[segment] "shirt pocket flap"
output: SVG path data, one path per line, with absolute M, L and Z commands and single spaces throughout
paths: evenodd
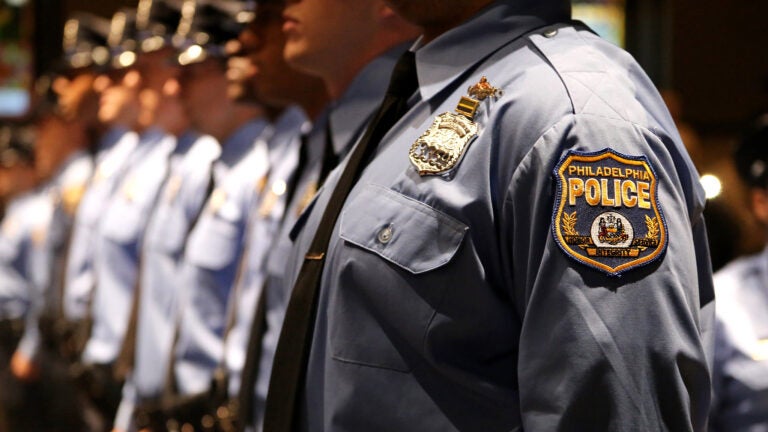
M 147 241 L 152 247 L 172 255 L 180 253 L 184 246 L 186 241 L 189 229 L 189 223 L 183 209 L 178 206 L 168 206 L 164 205 L 157 209 L 155 215 L 153 216 L 151 236 L 148 236 Z
M 104 190 L 100 190 L 98 188 L 105 189 L 105 185 L 93 185 L 93 191 L 86 191 L 86 192 L 78 207 L 76 215 L 76 223 L 89 229 L 95 229 L 97 227 L 108 199 Z
M 378 255 L 404 269 L 414 274 L 423 273 L 437 268 L 449 262 L 455 254 L 462 242 L 468 227 L 464 224 L 448 215 L 414 199 L 385 188 L 373 185 L 366 185 L 360 193 L 353 198 L 341 217 L 340 236 L 345 240 Z
M 211 270 L 220 270 L 232 263 L 240 245 L 240 230 L 238 226 L 238 221 L 231 221 L 215 215 L 203 216 L 192 232 L 187 247 L 187 252 L 190 262 L 197 266 Z
M 102 230 L 104 237 L 120 244 L 130 244 L 138 241 L 143 229 L 145 218 L 143 209 L 121 198 L 117 198 L 108 209 L 102 222 Z

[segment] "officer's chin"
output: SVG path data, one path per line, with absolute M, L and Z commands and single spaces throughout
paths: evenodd
M 35 177 L 36 181 L 41 182 L 47 181 L 52 177 L 53 169 L 47 165 L 40 167 L 36 167 L 35 172 Z
M 245 85 L 245 82 L 238 82 L 236 83 L 231 83 L 228 85 L 227 92 L 229 98 L 234 101 L 241 104 L 246 104 L 259 105 L 257 97 L 255 93 L 251 88 L 251 86 Z

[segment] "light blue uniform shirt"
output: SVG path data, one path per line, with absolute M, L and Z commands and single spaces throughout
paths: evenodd
M 62 262 L 78 201 L 93 173 L 93 159 L 86 151 L 79 151 L 74 153 L 66 160 L 49 181 L 36 192 L 39 202 L 34 217 L 36 223 L 32 228 L 33 244 L 38 245 L 32 248 L 29 260 L 32 288 L 32 307 L 28 316 L 23 336 L 17 349 L 28 358 L 32 358 L 39 350 L 40 338 L 38 322 L 42 314 L 47 310 L 54 314 L 59 312 L 61 305 L 61 293 L 58 285 L 63 274 Z
M 326 253 L 300 419 L 306 431 L 456 431 L 576 430 L 699 431 L 706 428 L 710 391 L 708 360 L 713 312 L 712 284 L 702 212 L 705 197 L 692 163 L 654 86 L 630 56 L 586 30 L 556 23 L 569 21 L 569 2 L 550 0 L 500 0 L 415 51 L 419 84 L 409 112 L 383 138 L 377 152 L 346 200 Z M 581 262 L 563 249 L 554 237 L 559 180 L 552 172 L 573 151 L 603 155 L 607 149 L 648 162 L 658 187 L 654 194 L 665 218 L 666 251 L 658 259 L 614 277 Z M 479 129 L 460 159 L 441 175 L 421 175 L 409 158 L 412 147 L 442 113 L 453 113 L 461 98 L 484 77 L 504 94 L 482 100 L 473 121 Z M 287 277 L 292 284 L 340 173 L 331 174 L 299 232 Z M 456 144 L 463 128 L 447 126 L 431 134 L 440 145 Z M 637 225 L 638 235 L 645 235 L 645 226 Z
M 138 400 L 160 396 L 168 368 L 169 355 L 176 321 L 176 296 L 180 286 L 178 280 L 179 264 L 189 230 L 201 211 L 212 183 L 212 165 L 222 152 L 217 140 L 209 136 L 188 132 L 180 137 L 176 148 L 170 158 L 169 176 L 162 189 L 154 211 L 148 223 L 141 253 L 140 295 L 137 322 L 134 368 L 124 384 L 123 397 L 114 426 L 125 431 L 133 429 L 133 413 Z
M 280 228 L 280 233 L 267 261 L 267 280 L 266 327 L 262 342 L 261 357 L 259 364 L 259 373 L 256 378 L 254 404 L 254 419 L 259 426 L 263 415 L 274 353 L 279 336 L 290 291 L 284 280 L 285 269 L 292 245 L 290 234 L 292 228 L 317 189 L 318 177 L 320 177 L 328 130 L 332 135 L 333 150 L 339 161 L 364 131 L 365 127 L 384 96 L 391 72 L 397 59 L 408 46 L 402 45 L 373 60 L 361 70 L 340 98 L 330 104 L 317 120 L 306 140 L 307 161 L 295 182 L 295 191 L 289 208 Z
M 7 320 L 24 319 L 29 310 L 35 290 L 33 282 L 32 267 L 30 260 L 34 248 L 43 246 L 41 239 L 33 239 L 35 228 L 46 215 L 40 211 L 46 209 L 46 203 L 41 195 L 31 191 L 14 197 L 8 204 L 0 229 L 0 319 Z
M 244 125 L 224 142 L 221 159 L 214 165 L 214 189 L 197 223 L 188 236 L 180 277 L 178 339 L 172 355 L 173 369 L 180 394 L 186 395 L 199 393 L 209 389 L 214 369 L 221 363 L 223 352 L 223 335 L 226 324 L 226 308 L 228 297 L 235 280 L 243 248 L 243 241 L 250 210 L 256 197 L 257 184 L 269 172 L 268 141 L 272 134 L 272 129 L 264 119 L 258 119 Z
M 64 314 L 70 320 L 75 321 L 85 319 L 95 283 L 95 272 L 93 267 L 94 251 L 98 229 L 105 207 L 130 163 L 131 157 L 138 143 L 138 136 L 135 132 L 120 128 L 113 128 L 102 137 L 96 157 L 96 170 L 83 196 L 77 211 L 70 241 L 64 286 Z
M 717 302 L 717 316 L 715 358 L 713 373 L 714 403 L 712 409 L 711 430 L 721 432 L 768 432 L 768 248 L 761 253 L 737 259 L 717 272 L 714 277 Z
M 308 120 L 302 110 L 296 107 L 292 107 L 285 110 L 273 125 L 274 133 L 269 144 L 269 175 L 264 188 L 251 212 L 242 266 L 237 284 L 229 299 L 229 312 L 234 313 L 232 326 L 225 336 L 225 365 L 229 380 L 228 391 L 230 396 L 236 396 L 240 387 L 240 379 L 245 360 L 245 352 L 248 344 L 249 334 L 258 300 L 265 280 L 265 270 L 266 260 L 274 246 L 280 223 L 285 213 L 287 188 L 298 162 L 299 156 L 300 137 L 303 131 L 309 128 Z
M 95 251 L 94 266 L 96 273 L 96 284 L 91 312 L 93 318 L 91 335 L 83 352 L 84 363 L 106 364 L 111 363 L 117 358 L 125 336 L 132 303 L 132 298 L 139 274 L 139 253 L 146 225 L 168 171 L 169 156 L 176 146 L 177 138 L 158 129 L 151 129 L 143 133 L 135 153 L 142 153 L 136 157 L 103 213 Z

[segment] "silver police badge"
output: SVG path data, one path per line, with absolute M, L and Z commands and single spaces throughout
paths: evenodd
M 443 113 L 436 118 L 432 125 L 412 146 L 409 153 L 410 160 L 416 167 L 421 175 L 434 175 L 448 171 L 457 164 L 472 139 L 476 136 L 478 128 L 474 122 L 462 115 L 451 113 Z
M 468 89 L 469 96 L 462 96 L 454 113 L 444 113 L 439 115 L 427 131 L 422 134 L 410 148 L 409 157 L 421 176 L 441 174 L 450 170 L 458 164 L 469 145 L 478 134 L 478 126 L 473 120 L 481 101 L 489 97 L 496 98 L 502 94 L 501 90 L 493 87 L 483 75 L 478 83 Z

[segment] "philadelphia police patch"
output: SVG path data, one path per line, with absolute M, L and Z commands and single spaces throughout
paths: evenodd
M 553 218 L 553 235 L 562 250 L 570 257 L 578 262 L 615 276 L 634 268 L 646 265 L 660 258 L 667 248 L 667 228 L 657 197 L 658 184 L 656 175 L 646 156 L 629 156 L 620 154 L 610 149 L 593 153 L 571 151 L 563 158 L 554 171 L 558 186 L 558 193 Z

